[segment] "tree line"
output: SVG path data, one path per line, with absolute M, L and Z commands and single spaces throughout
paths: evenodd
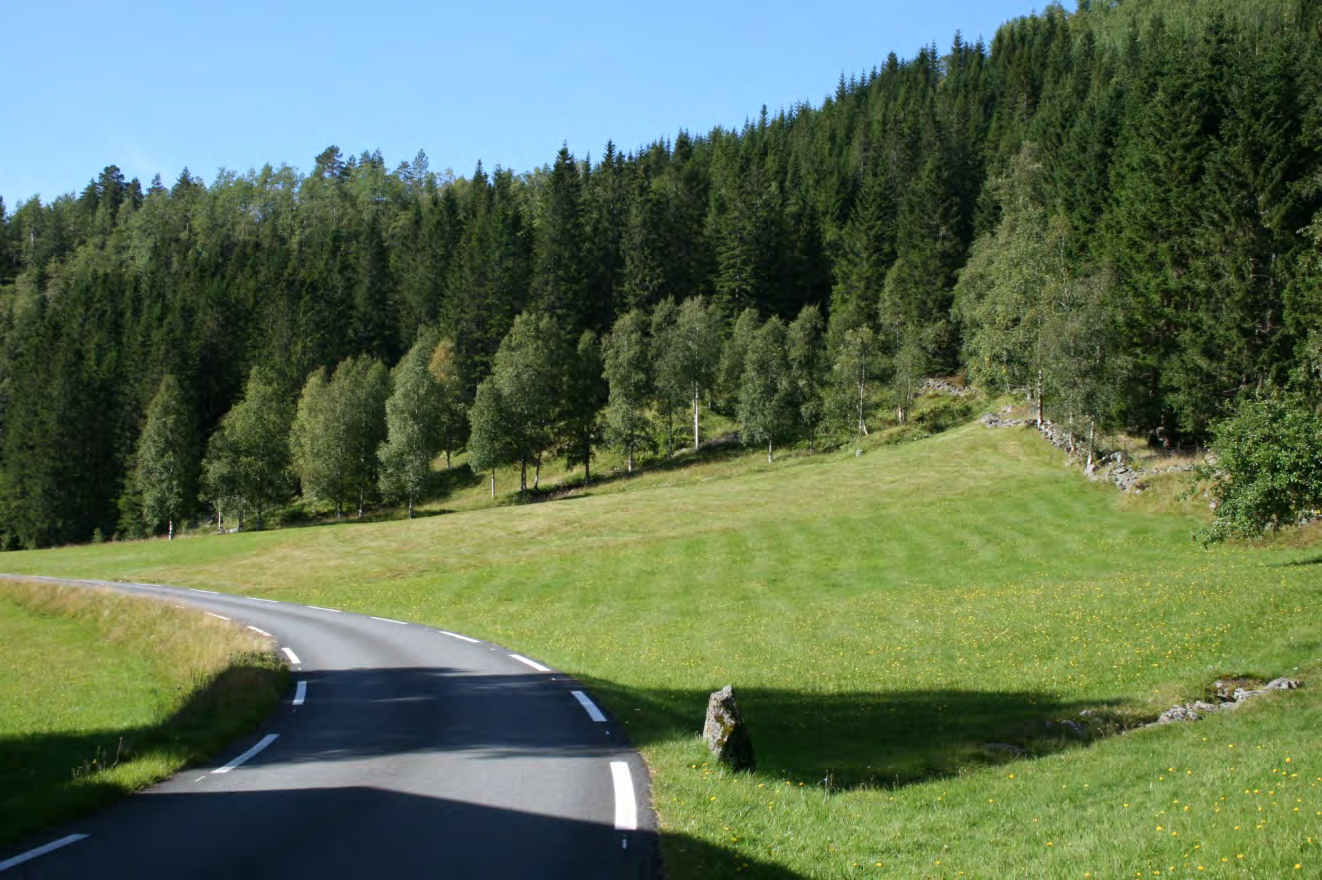
M 379 153 L 324 150 L 306 175 L 287 165 L 141 185 L 110 165 L 81 192 L 0 209 L 0 540 L 6 546 L 41 546 L 129 530 L 143 519 L 146 440 L 159 431 L 166 384 L 207 468 L 200 478 L 216 491 L 255 479 L 236 412 L 287 424 L 334 422 L 351 376 L 375 374 L 374 401 L 405 380 L 382 375 L 429 333 L 448 342 L 439 370 L 471 421 L 470 457 L 523 464 L 535 483 L 540 456 L 597 442 L 594 435 L 643 437 L 636 400 L 673 429 L 703 393 L 691 375 L 643 372 L 627 333 L 656 342 L 655 316 L 676 333 L 690 300 L 717 310 L 731 341 L 742 334 L 769 391 L 814 357 L 835 367 L 850 343 L 875 355 L 856 358 L 860 372 L 882 367 L 887 381 L 963 371 L 986 389 L 1022 391 L 1045 416 L 1091 431 L 1116 427 L 1149 432 L 1162 443 L 1199 442 L 1243 393 L 1305 385 L 1322 373 L 1322 184 L 1322 13 L 1314 0 L 1171 2 L 1126 0 L 1048 9 L 1003 25 L 989 46 L 956 37 L 944 53 L 931 46 L 846 80 L 820 104 L 762 113 L 739 129 L 679 134 L 623 153 L 610 143 L 596 160 L 561 149 L 550 164 L 523 174 L 478 166 L 468 178 L 432 171 L 424 153 L 390 170 Z M 815 407 L 842 407 L 840 394 L 787 392 L 766 418 L 738 412 L 741 390 L 724 399 L 751 443 L 814 437 Z M 352 510 L 371 494 L 341 466 L 307 476 L 336 508 Z M 523 374 L 520 364 L 554 357 L 577 382 Z M 822 328 L 810 357 L 793 328 L 814 305 Z M 343 452 L 379 461 L 380 435 Z M 216 444 L 237 444 L 228 465 L 209 453 Z M 510 335 L 541 340 L 502 352 Z
M 494 498 L 497 468 L 517 466 L 520 491 L 537 490 L 547 455 L 583 469 L 583 484 L 590 483 L 592 462 L 602 447 L 618 450 L 631 474 L 640 455 L 674 455 L 680 445 L 701 448 L 702 407 L 710 405 L 736 420 L 742 440 L 763 446 L 771 462 L 777 445 L 864 433 L 875 401 L 886 396 L 902 416 L 917 390 L 910 377 L 885 362 L 870 333 L 851 330 L 835 343 L 817 306 L 806 306 L 789 325 L 746 308 L 733 322 L 702 296 L 677 304 L 666 298 L 649 314 L 635 308 L 620 316 L 602 339 L 588 329 L 575 341 L 547 314 L 522 313 L 494 354 L 492 369 L 468 403 L 454 366 L 454 343 L 427 330 L 392 369 L 362 354 L 311 373 L 295 401 L 285 396 L 267 368 L 253 367 L 239 399 L 202 444 L 193 412 L 174 376 L 166 373 L 149 403 L 135 455 L 125 526 L 173 535 L 179 522 L 196 518 L 205 503 L 218 528 L 242 528 L 246 517 L 260 529 L 268 513 L 296 499 L 333 511 L 337 518 L 382 502 L 404 504 L 411 518 L 415 503 L 436 489 L 436 459 L 463 448 L 475 473 L 489 472 Z

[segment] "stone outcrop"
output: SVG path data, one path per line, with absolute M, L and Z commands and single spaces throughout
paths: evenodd
M 1212 693 L 1218 702 L 1212 703 L 1199 700 L 1188 704 L 1174 706 L 1161 714 L 1153 724 L 1163 724 L 1176 722 L 1195 721 L 1214 713 L 1239 708 L 1246 701 L 1273 691 L 1298 689 L 1301 685 L 1299 681 L 1282 676 L 1260 687 L 1244 687 L 1253 683 L 1248 680 L 1239 679 L 1219 680 L 1212 686 Z
M 704 742 L 717 759 L 735 770 L 750 771 L 756 769 L 751 738 L 736 701 L 732 686 L 728 685 L 722 689 L 710 695 L 703 732 Z

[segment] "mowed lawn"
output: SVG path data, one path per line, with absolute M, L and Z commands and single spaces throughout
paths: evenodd
M 975 424 L 908 445 L 759 462 L 759 455 L 615 483 L 564 500 L 391 522 L 6 554 L 4 570 L 176 583 L 339 607 L 434 624 L 488 638 L 571 672 L 592 685 L 650 762 L 671 876 L 702 877 L 751 872 L 767 876 L 1166 876 L 1319 876 L 1322 872 L 1322 552 L 1305 536 L 1290 547 L 1201 549 L 1189 538 L 1198 521 L 1121 499 L 1113 488 L 1088 483 L 1030 431 L 989 430 Z M 1146 729 L 1082 746 L 1044 723 L 1092 710 L 1132 720 L 1199 697 L 1222 674 L 1300 677 L 1306 688 L 1195 724 Z M 733 683 L 755 738 L 758 772 L 736 777 L 710 765 L 698 738 L 707 692 Z M 1029 756 L 1013 759 L 993 742 L 1023 748 Z

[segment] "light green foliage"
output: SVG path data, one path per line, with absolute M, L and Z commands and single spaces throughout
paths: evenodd
M 605 417 L 607 442 L 625 453 L 627 472 L 632 473 L 636 454 L 650 446 L 650 420 L 647 413 L 647 405 L 650 395 L 651 355 L 647 337 L 647 318 L 636 308 L 618 318 L 603 345 L 604 373 L 609 389 Z
M 331 504 L 339 516 L 347 504 L 357 502 L 360 516 L 367 501 L 376 491 L 380 466 L 377 451 L 386 438 L 385 407 L 390 391 L 390 376 L 381 362 L 362 356 L 342 361 L 328 381 L 323 370 L 315 372 L 304 387 L 290 437 L 294 468 L 298 474 L 305 496 Z
M 862 326 L 844 331 L 832 354 L 827 403 L 829 409 L 846 432 L 862 437 L 868 434 L 866 419 L 872 408 L 872 391 L 879 360 L 876 336 L 870 327 Z
M 494 357 L 491 379 L 498 388 L 511 432 L 510 439 L 521 467 L 521 490 L 526 490 L 526 468 L 529 463 L 535 464 L 539 473 L 543 453 L 552 447 L 563 404 L 563 389 L 569 357 L 569 350 L 559 324 L 551 315 L 525 313 L 518 316 Z
M 440 446 L 446 453 L 447 469 L 449 466 L 452 452 L 461 447 L 466 439 L 468 430 L 467 408 L 454 343 L 448 339 L 442 339 L 437 342 L 427 367 L 436 384 L 439 396 L 437 433 Z
M 175 378 L 167 373 L 162 380 L 148 407 L 145 424 L 138 444 L 136 482 L 142 498 L 142 517 L 148 528 L 153 530 L 165 523 L 172 538 L 178 520 L 195 509 L 199 466 L 196 429 L 192 410 L 188 405 Z
M 1322 512 L 1322 416 L 1293 399 L 1275 397 L 1245 401 L 1235 416 L 1216 425 L 1211 450 L 1215 465 L 1202 468 L 1201 476 L 1210 483 L 1210 492 L 1216 504 L 1212 526 L 1199 533 L 1204 544 L 1223 541 L 1230 537 L 1259 538 L 1267 531 L 1297 524 L 1302 516 Z
M 474 402 L 467 413 L 470 423 L 470 434 L 467 448 L 470 467 L 476 472 L 491 471 L 491 496 L 495 498 L 495 468 L 518 461 L 518 450 L 514 443 L 517 428 L 512 422 L 512 415 L 505 403 L 499 386 L 493 378 L 488 378 L 478 386 Z
M 667 454 L 674 455 L 674 425 L 676 413 L 687 406 L 690 400 L 691 388 L 684 375 L 683 350 L 677 327 L 678 308 L 672 298 L 668 297 L 657 304 L 650 316 L 650 346 L 652 369 L 651 386 L 654 397 L 655 409 L 665 426 Z
M 786 350 L 793 402 L 796 409 L 799 432 L 809 439 L 810 447 L 814 446 L 825 412 L 824 397 L 828 371 L 828 362 L 824 339 L 824 325 L 819 307 L 812 305 L 803 308 L 797 318 L 789 325 L 786 335 Z
M 761 325 L 761 318 L 756 309 L 746 308 L 736 318 L 722 349 L 717 369 L 717 382 L 718 400 L 724 411 L 732 413 L 737 409 L 744 371 L 746 354 L 753 336 Z
M 927 351 L 920 341 L 917 334 L 909 334 L 901 340 L 892 358 L 890 388 L 890 396 L 896 411 L 896 422 L 902 426 L 907 424 L 910 409 L 922 386 L 929 363 Z
M 406 500 L 411 519 L 415 502 L 428 488 L 434 475 L 432 462 L 443 446 L 443 388 L 428 368 L 439 343 L 434 335 L 424 335 L 408 352 L 392 373 L 393 390 L 385 405 L 387 438 L 378 451 L 381 467 L 379 482 L 383 496 L 391 500 Z
M 292 492 L 289 438 L 294 412 L 289 399 L 274 382 L 258 368 L 254 368 L 245 384 L 244 396 L 224 417 L 209 442 L 204 471 L 204 480 L 219 516 L 223 511 L 236 510 L 241 524 L 244 514 L 251 513 L 256 518 L 258 530 L 262 527 L 265 514 L 274 506 L 287 500 Z
M 744 361 L 744 369 L 740 390 L 738 412 L 741 439 L 746 443 L 766 444 L 768 463 L 773 460 L 773 446 L 793 438 L 798 420 L 795 388 L 786 349 L 786 329 L 778 318 L 771 318 L 755 332 L 749 342 Z

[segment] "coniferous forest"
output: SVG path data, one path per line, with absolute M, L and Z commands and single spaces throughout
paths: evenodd
M 306 174 L 288 165 L 142 184 L 109 165 L 79 193 L 0 209 L 0 542 L 8 549 L 161 532 L 205 515 L 256 520 L 300 493 L 342 513 L 382 499 L 410 507 L 425 492 L 434 457 L 465 449 L 476 472 L 514 463 L 533 485 L 546 455 L 591 468 L 593 448 L 609 443 L 628 459 L 699 442 L 699 409 L 714 406 L 738 421 L 743 441 L 767 449 L 862 431 L 881 405 L 899 422 L 923 377 L 957 375 L 991 392 L 1014 391 L 1078 432 L 1130 429 L 1167 444 L 1196 443 L 1245 396 L 1282 388 L 1313 394 L 1322 373 L 1322 4 L 1314 0 L 1086 0 L 1004 24 L 989 46 L 955 38 L 847 79 L 822 104 L 762 112 L 737 131 L 685 132 L 627 151 L 608 143 L 595 157 L 561 148 L 548 165 L 527 173 L 479 165 L 467 178 L 434 171 L 423 153 L 391 169 L 380 153 L 325 149 Z

